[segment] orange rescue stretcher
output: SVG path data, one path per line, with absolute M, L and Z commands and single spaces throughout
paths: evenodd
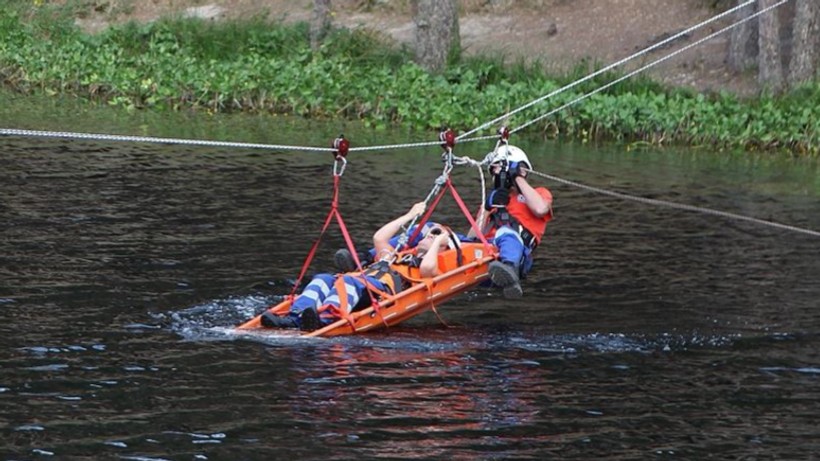
M 452 298 L 476 286 L 488 278 L 488 266 L 497 256 L 496 247 L 484 243 L 461 242 L 460 249 L 450 249 L 442 252 L 438 255 L 441 274 L 431 278 L 423 278 L 410 281 L 410 287 L 393 295 L 388 295 L 379 299 L 377 305 L 371 305 L 364 309 L 354 311 L 347 319 L 342 318 L 315 331 L 300 333 L 304 337 L 328 337 L 361 333 L 395 325 L 430 309 L 435 309 L 436 304 Z M 267 310 L 276 315 L 284 315 L 289 312 L 293 297 L 281 302 Z M 261 326 L 261 314 L 236 327 L 239 330 L 269 329 Z

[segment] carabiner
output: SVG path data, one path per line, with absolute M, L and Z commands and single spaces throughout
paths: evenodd
M 346 158 L 341 156 L 336 158 L 334 162 L 333 169 L 333 175 L 340 177 L 343 175 L 347 162 Z M 341 161 L 341 168 L 339 165 Z

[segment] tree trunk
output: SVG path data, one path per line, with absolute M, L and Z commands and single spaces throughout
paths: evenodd
M 728 63 L 731 69 L 738 72 L 742 72 L 754 67 L 757 61 L 758 53 L 758 24 L 756 20 L 748 20 L 731 30 Z M 735 21 L 739 21 L 749 17 L 756 11 L 756 4 L 752 4 L 735 12 Z M 737 0 L 738 4 L 744 3 L 747 0 Z
M 780 28 L 780 21 L 777 9 L 761 14 L 758 18 L 759 20 L 759 69 L 758 78 L 760 85 L 776 93 L 783 91 L 784 81 L 784 76 L 781 51 Z M 762 10 L 777 3 L 778 0 L 760 0 L 760 9 Z
M 331 0 L 314 0 L 313 14 L 312 14 L 310 26 L 310 40 L 312 49 L 318 49 L 329 31 L 331 26 Z
M 430 72 L 439 72 L 444 69 L 449 59 L 457 57 L 460 52 L 460 45 L 457 0 L 414 0 L 416 32 L 416 62 Z
M 789 79 L 790 87 L 812 79 L 816 75 L 820 58 L 820 9 L 820 3 L 816 0 L 797 0 L 794 27 L 792 51 L 792 57 L 789 70 Z

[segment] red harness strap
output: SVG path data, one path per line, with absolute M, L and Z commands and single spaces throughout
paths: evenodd
M 472 216 L 449 178 L 448 177 L 446 184 L 448 188 L 451 192 L 455 201 L 470 224 L 474 232 L 484 245 L 487 252 L 490 253 L 491 249 L 491 246 L 479 228 L 475 220 Z
M 341 175 L 334 174 L 333 191 L 333 196 L 331 204 L 331 208 L 325 220 L 319 236 L 313 244 L 308 254 L 291 292 L 287 297 L 292 301 L 295 297 L 295 293 L 301 285 L 303 279 L 314 257 L 320 243 L 334 217 L 335 217 L 339 225 L 340 229 L 348 248 L 358 267 L 361 267 L 357 252 L 343 219 L 338 209 L 339 195 L 339 188 Z
M 442 188 L 434 198 L 424 214 L 420 220 L 414 231 L 408 239 L 408 243 L 414 241 L 422 231 L 423 227 L 427 222 L 432 214 L 435 208 L 440 201 L 443 195 L 445 190 Z M 401 248 L 404 249 L 408 246 L 405 244 L 405 248 Z
M 320 243 L 330 224 L 333 217 L 338 217 L 338 202 L 340 178 L 339 176 L 334 175 L 333 196 L 330 210 L 325 220 L 319 236 L 314 242 L 304 262 L 298 277 L 289 296 L 292 301 L 314 257 Z
M 456 203 L 470 224 L 474 232 L 478 238 L 484 245 L 485 249 L 489 254 L 493 251 L 492 246 L 486 239 L 483 233 L 458 193 L 449 176 L 446 181 L 446 190 L 450 191 Z M 429 219 L 445 192 L 445 188 L 442 188 L 433 200 L 420 220 L 416 228 L 408 240 L 408 242 L 414 241 L 418 236 L 424 226 Z

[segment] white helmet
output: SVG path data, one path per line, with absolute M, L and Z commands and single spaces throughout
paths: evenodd
M 514 162 L 524 163 L 526 169 L 530 170 L 532 169 L 532 165 L 525 152 L 521 149 L 515 146 L 507 144 L 502 144 L 497 147 L 495 151 L 489 153 L 485 158 L 487 164 L 491 165 L 498 162 L 505 161 L 509 163 Z

